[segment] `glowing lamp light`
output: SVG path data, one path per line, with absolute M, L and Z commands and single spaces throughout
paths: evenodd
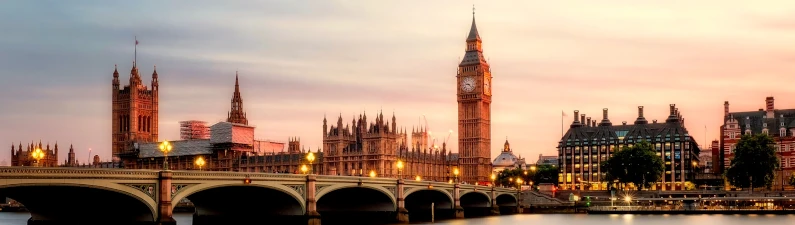
M 302 165 L 300 169 L 303 173 L 307 173 L 308 169 L 309 168 L 305 165 Z
M 250 184 L 251 183 L 251 179 L 249 178 L 245 178 L 243 182 L 245 184 Z
M 376 172 L 373 170 L 371 170 L 369 174 L 370 177 L 376 177 Z
M 417 181 L 421 181 L 421 177 L 418 175 L 416 176 L 415 177 L 416 182 Z

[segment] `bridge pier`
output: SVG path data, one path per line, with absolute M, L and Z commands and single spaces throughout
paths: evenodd
M 490 191 L 491 205 L 491 214 L 494 215 L 500 215 L 500 211 L 499 207 L 497 203 L 496 197 L 497 197 L 496 193 L 495 188 L 496 187 L 492 186 Z
M 165 171 L 160 171 L 158 178 L 158 192 L 157 190 L 158 198 L 158 210 L 156 219 L 155 224 L 160 225 L 176 225 L 176 221 L 173 219 L 172 206 L 172 195 L 171 191 L 172 183 L 172 173 L 169 169 Z
M 457 218 L 464 218 L 464 209 L 460 204 L 460 186 L 457 182 L 455 185 L 454 183 L 454 194 L 453 192 L 454 198 L 454 217 Z
M 317 210 L 316 191 L 316 176 L 311 174 L 307 176 L 306 200 L 306 213 L 307 221 L 308 225 L 321 225 L 321 216 Z
M 407 209 L 405 207 L 404 188 L 404 180 L 399 178 L 397 181 L 396 195 L 397 199 L 396 219 L 398 223 L 409 223 L 409 213 Z

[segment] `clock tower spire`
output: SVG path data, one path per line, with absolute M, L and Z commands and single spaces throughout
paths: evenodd
M 482 42 L 476 24 L 473 6 L 473 16 L 471 26 L 466 39 L 466 51 L 457 71 L 457 86 L 459 86 L 457 93 L 458 111 L 458 142 L 459 160 L 462 181 L 471 183 L 488 181 L 491 173 L 490 127 L 491 91 L 491 72 L 489 64 L 483 55 Z

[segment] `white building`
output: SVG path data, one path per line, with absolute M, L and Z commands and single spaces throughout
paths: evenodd
M 507 139 L 504 145 L 504 148 L 500 154 L 493 160 L 492 164 L 492 168 L 494 173 L 498 173 L 506 169 L 510 169 L 519 168 L 526 169 L 525 159 L 520 156 L 518 157 L 514 155 Z

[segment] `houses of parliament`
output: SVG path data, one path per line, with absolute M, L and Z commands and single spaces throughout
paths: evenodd
M 396 177 L 440 181 L 448 181 L 455 178 L 465 183 L 487 183 L 491 174 L 491 82 L 492 78 L 490 67 L 483 54 L 482 40 L 477 29 L 473 12 L 472 23 L 465 40 L 465 52 L 456 74 L 456 93 L 458 126 L 458 153 L 451 153 L 447 143 L 430 143 L 429 134 L 426 127 L 414 127 L 409 134 L 406 128 L 398 126 L 394 113 L 390 118 L 385 118 L 382 111 L 370 117 L 365 113 L 354 117 L 349 124 L 345 124 L 342 114 L 333 122 L 323 119 L 322 148 L 313 152 L 300 146 L 300 138 L 291 138 L 285 152 L 283 142 L 254 139 L 255 127 L 249 124 L 244 110 L 239 77 L 235 74 L 235 87 L 226 121 L 202 128 L 208 130 L 209 135 L 170 142 L 172 149 L 166 157 L 159 151 L 158 146 L 163 140 L 159 139 L 159 83 L 156 68 L 152 70 L 150 86 L 145 84 L 135 60 L 130 71 L 128 85 L 122 86 L 117 68 L 112 72 L 111 130 L 113 163 L 119 167 L 137 169 L 162 169 L 163 161 L 168 160 L 169 169 L 200 169 L 220 171 L 236 171 L 301 173 L 301 165 L 308 165 L 313 173 L 333 175 Z M 15 152 L 12 148 L 12 161 L 30 165 L 30 154 L 19 154 L 20 146 Z M 57 153 L 53 159 L 47 158 L 42 164 L 49 166 L 56 166 Z M 200 158 L 207 163 L 201 168 L 193 163 Z M 314 154 L 318 160 L 308 161 L 307 154 Z M 398 160 L 404 164 L 400 170 L 397 166 Z M 458 169 L 461 174 L 453 174 L 453 169 Z

